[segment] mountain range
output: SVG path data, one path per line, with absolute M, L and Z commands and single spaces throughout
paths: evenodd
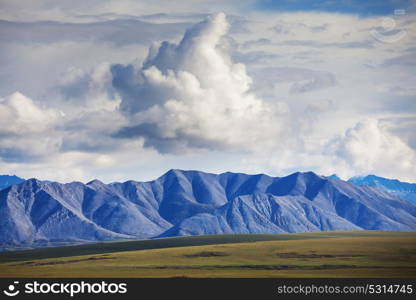
M 394 195 L 396 195 L 402 198 L 412 202 L 416 204 L 416 184 L 412 183 L 402 182 L 396 179 L 389 179 L 373 175 L 370 175 L 362 177 L 354 177 L 349 179 L 348 182 L 352 183 L 359 186 L 370 186 L 379 188 L 385 190 Z
M 142 239 L 191 235 L 249 233 L 280 233 L 337 230 L 375 230 L 416 231 L 416 205 L 377 187 L 356 185 L 342 180 L 318 175 L 312 172 L 295 173 L 285 177 L 271 177 L 263 174 L 253 175 L 226 172 L 218 175 L 196 171 L 171 170 L 154 181 L 144 182 L 131 181 L 107 184 L 94 180 L 86 184 L 75 182 L 64 184 L 53 182 L 46 183 L 33 178 L 10 186 L 0 191 L 0 246 L 1 250 L 123 239 Z

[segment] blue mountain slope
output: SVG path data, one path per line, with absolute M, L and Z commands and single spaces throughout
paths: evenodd
M 379 188 L 389 192 L 391 194 L 396 195 L 402 198 L 412 202 L 416 204 L 416 184 L 412 183 L 401 182 L 401 181 L 394 179 L 389 179 L 373 175 L 369 175 L 364 177 L 354 177 L 349 179 L 348 181 L 356 185 L 361 186 L 370 186 Z
M 13 176 L 7 175 L 0 175 L 0 190 L 1 190 L 15 184 L 21 183 L 25 180 L 21 178 L 14 175 Z
M 295 173 L 285 177 L 271 177 L 263 174 L 253 175 L 233 173 L 225 173 L 218 175 L 195 171 L 171 170 L 156 180 L 148 182 L 130 182 L 105 184 L 97 180 L 84 184 L 77 182 L 62 184 L 54 182 L 46 184 L 35 179 L 28 180 L 0 191 L 0 248 L 35 247 L 60 243 L 74 243 L 120 239 L 142 239 L 166 236 L 232 233 L 277 233 L 334 230 L 360 230 L 364 229 L 408 231 L 416 231 L 416 205 L 374 187 L 359 186 L 340 180 L 319 176 L 311 172 Z

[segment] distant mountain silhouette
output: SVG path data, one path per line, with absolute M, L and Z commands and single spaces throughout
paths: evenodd
M 370 186 L 379 188 L 385 190 L 394 195 L 396 195 L 402 198 L 412 202 L 416 204 L 416 184 L 410 183 L 402 182 L 396 179 L 389 179 L 373 175 L 369 175 L 364 177 L 353 177 L 347 181 L 356 185 L 363 186 Z
M 11 175 L 0 175 L 0 190 L 1 190 L 10 186 L 14 184 L 16 184 L 20 183 L 24 181 L 25 180 L 21 178 L 14 175 L 10 176 Z

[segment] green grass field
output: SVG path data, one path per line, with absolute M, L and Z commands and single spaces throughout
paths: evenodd
M 140 241 L 115 242 L 8 252 L 0 253 L 0 277 L 7 277 L 221 277 L 375 277 L 416 277 L 416 233 L 369 231 L 359 231 L 329 232 L 274 235 L 229 235 L 186 237 Z

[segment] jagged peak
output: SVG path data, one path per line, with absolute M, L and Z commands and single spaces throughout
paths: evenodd
M 105 185 L 103 182 L 97 179 L 94 179 L 90 181 L 85 185 L 91 185 L 89 186 L 93 185 L 95 186 L 97 185 L 102 186 L 100 185 Z
M 161 176 L 158 178 L 165 178 L 171 176 L 177 176 L 175 177 L 183 176 L 188 177 L 191 175 L 209 175 L 218 176 L 218 174 L 211 173 L 202 171 L 194 170 L 173 169 L 172 169 L 169 170 Z
M 30 183 L 43 184 L 43 183 L 42 181 L 35 178 L 30 178 L 28 179 L 24 182 Z
M 312 171 L 308 171 L 302 172 L 298 171 L 300 172 L 295 172 L 286 176 L 285 176 L 281 178 L 311 178 L 322 179 L 326 180 L 327 178 L 327 177 L 317 174 L 316 173 Z
M 407 182 L 403 182 L 396 179 L 382 177 L 372 174 L 370 174 L 364 177 L 361 178 L 364 179 L 371 180 L 375 180 L 390 181 L 400 183 L 400 182 L 405 183 Z
M 22 182 L 11 186 L 12 188 L 13 186 L 26 188 L 30 187 L 32 189 L 38 189 L 42 188 L 45 184 L 41 181 L 35 178 L 31 178 Z
M 187 171 L 180 169 L 172 169 L 174 168 L 170 169 L 161 176 L 162 177 L 171 175 L 175 175 L 182 174 L 186 172 L 187 172 Z
M 120 184 L 133 184 L 140 183 L 134 180 L 126 180 L 128 181 L 118 182 L 113 182 L 109 184 L 111 185 L 118 184 L 122 183 Z
M 338 175 L 334 173 L 334 174 L 327 176 L 325 176 L 329 179 L 342 180 Z

